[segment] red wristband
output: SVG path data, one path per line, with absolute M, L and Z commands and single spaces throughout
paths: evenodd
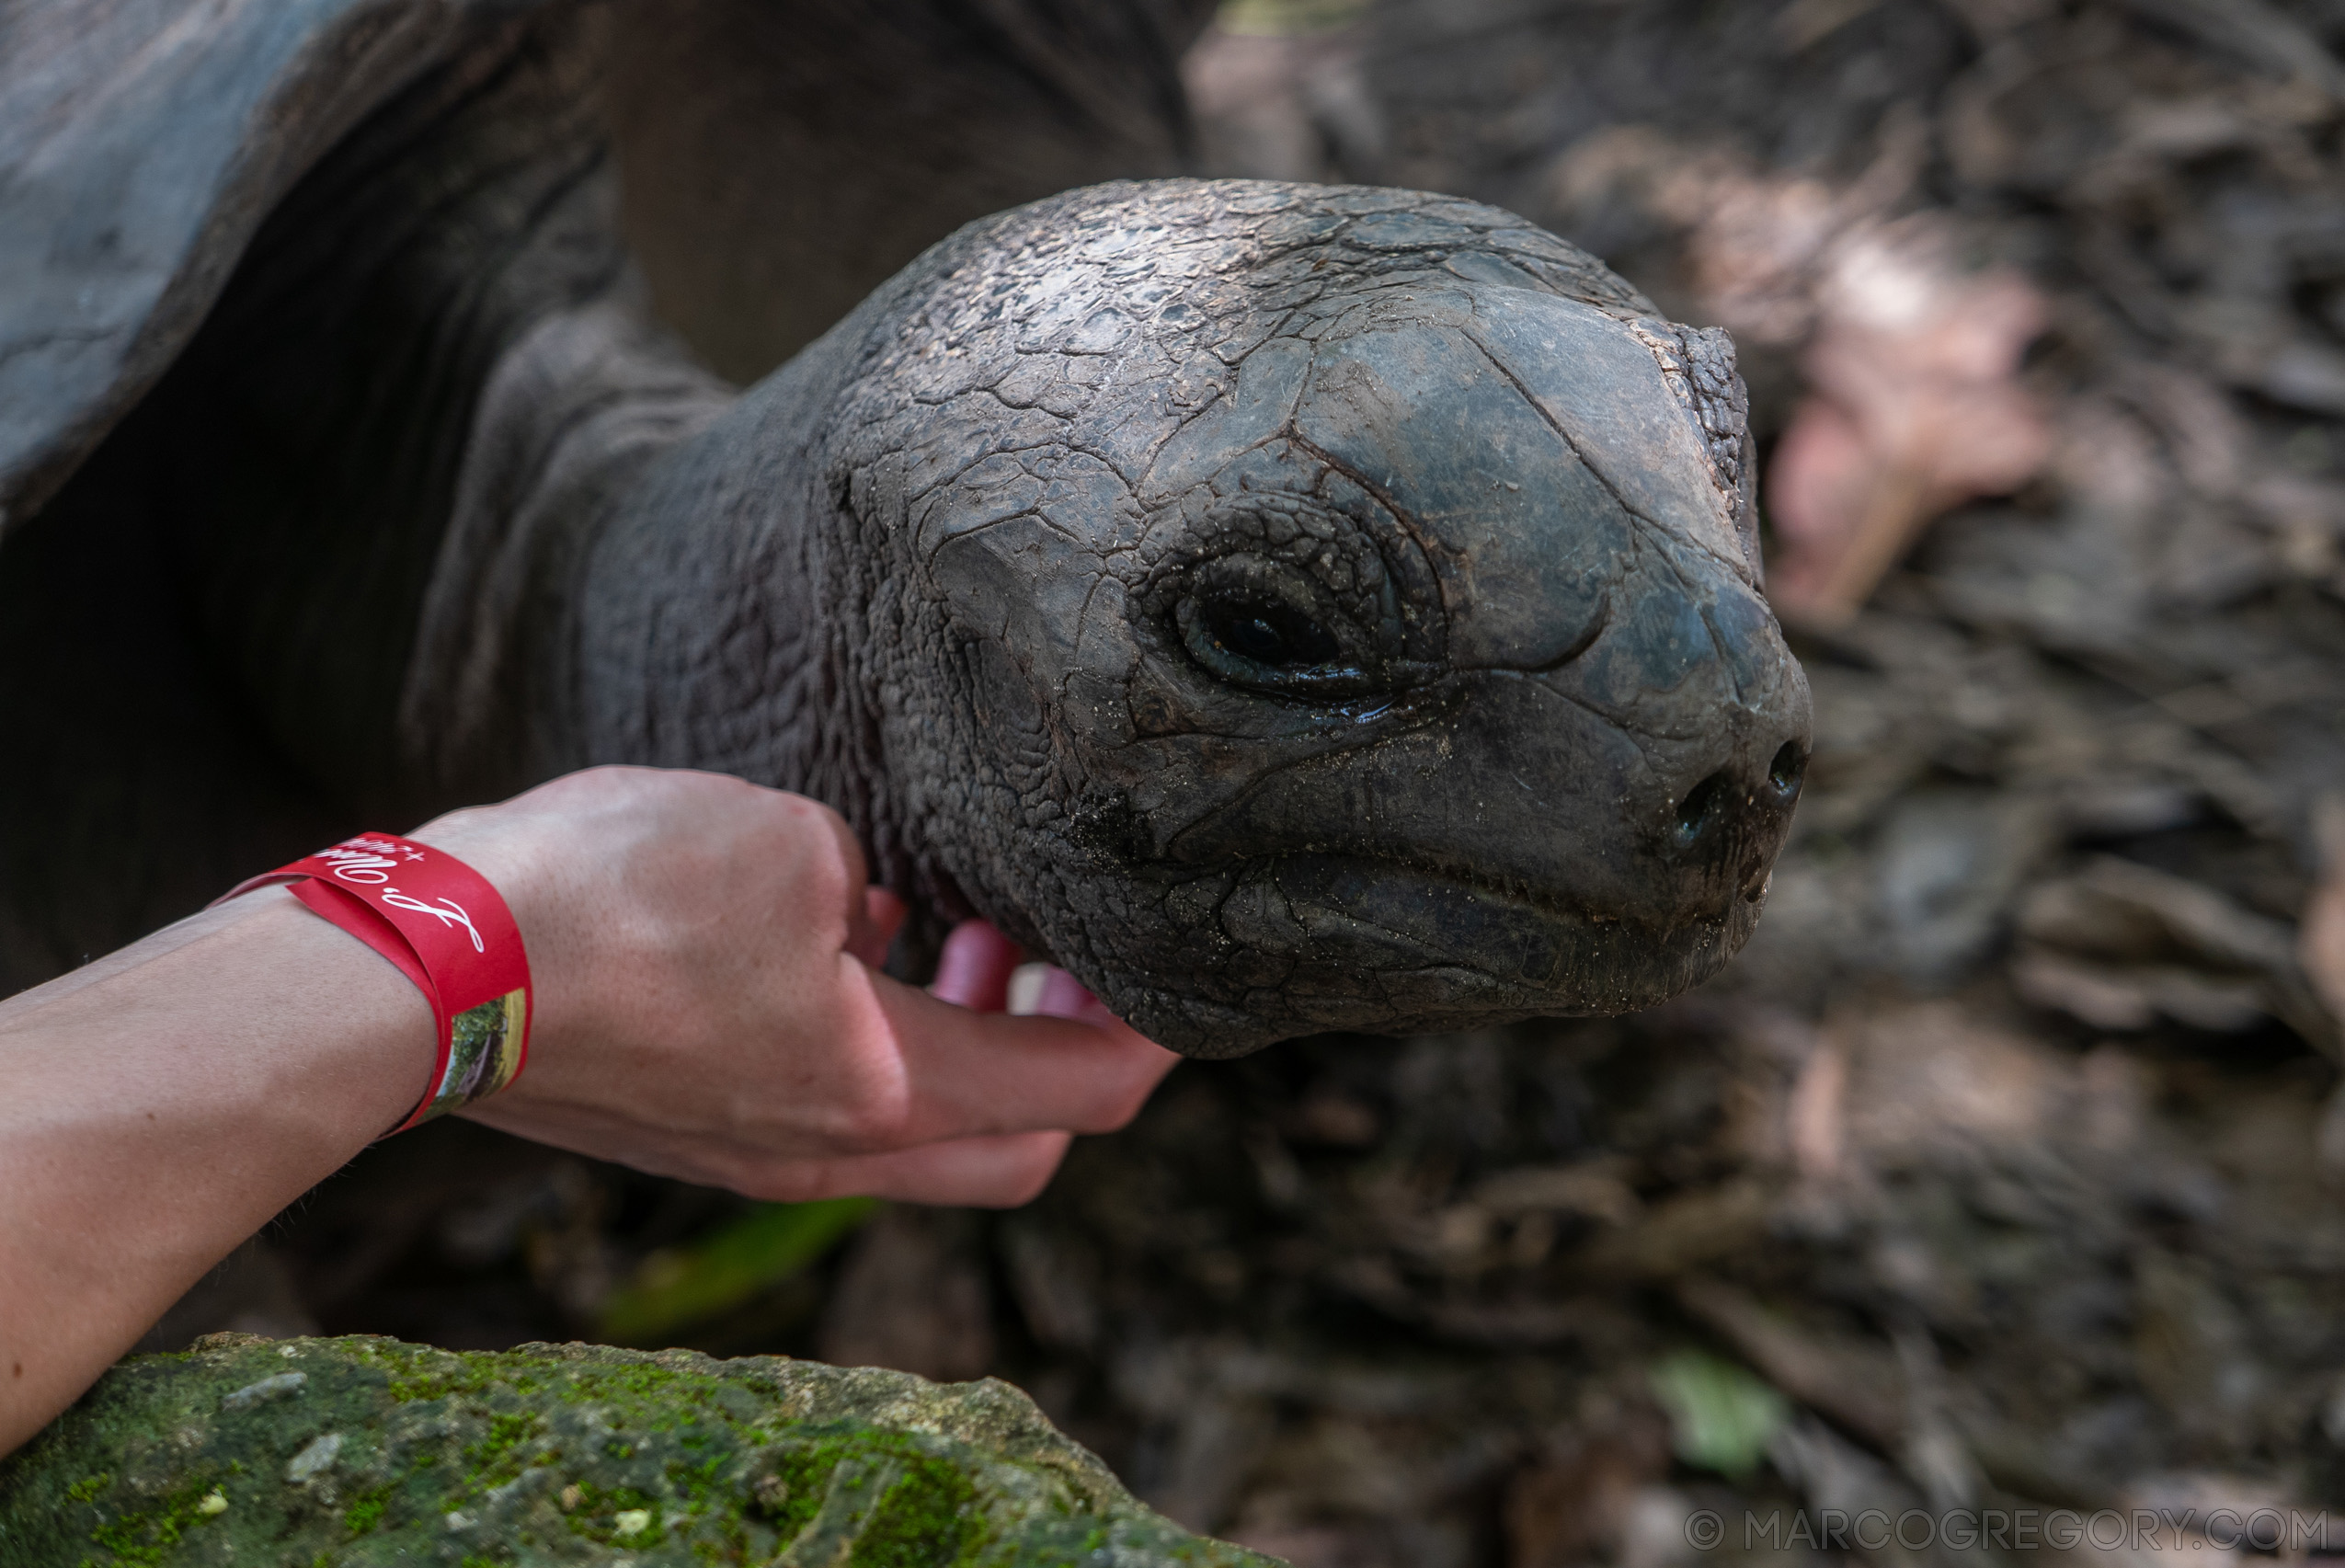
M 528 962 L 520 934 L 502 898 L 486 879 L 446 852 L 388 833 L 373 832 L 353 838 L 236 886 L 217 903 L 263 887 L 285 884 L 305 906 L 383 955 L 422 990 L 433 1008 L 438 1034 L 438 1059 L 429 1087 L 414 1112 L 390 1130 L 399 1132 L 495 1093 L 517 1078 L 525 1064 L 532 1001 Z

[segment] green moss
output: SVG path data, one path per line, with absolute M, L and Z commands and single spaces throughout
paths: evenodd
M 838 1448 L 828 1446 L 818 1449 L 784 1452 L 771 1469 L 786 1488 L 786 1504 L 766 1511 L 777 1534 L 784 1539 L 793 1539 L 805 1529 L 821 1505 L 831 1471 L 841 1457 Z
M 467 1468 L 467 1493 L 476 1494 L 511 1482 L 534 1462 L 543 1462 L 548 1456 L 532 1450 L 539 1448 L 547 1425 L 544 1415 L 530 1411 L 498 1413 L 488 1417 L 488 1435 L 463 1448 L 462 1457 Z
M 344 1509 L 343 1518 L 346 1531 L 353 1539 L 372 1533 L 383 1524 L 394 1490 L 388 1483 L 368 1489 L 356 1494 Z
M 660 1499 L 631 1487 L 602 1488 L 589 1482 L 575 1483 L 578 1501 L 571 1505 L 565 1522 L 573 1535 L 601 1544 L 639 1549 L 655 1546 L 667 1537 Z M 648 1516 L 648 1527 L 622 1533 L 620 1516 L 638 1514 Z
M 681 1351 L 654 1356 L 579 1346 L 457 1355 L 374 1339 L 289 1342 L 221 1341 L 188 1359 L 138 1360 L 118 1368 L 50 1431 L 0 1464 L 0 1560 L 96 1568 L 177 1568 L 225 1561 L 383 1568 L 401 1562 L 520 1560 L 554 1568 L 627 1557 L 641 1568 L 770 1562 L 785 1552 L 856 1568 L 1057 1568 L 1108 1544 L 1124 1568 L 1194 1560 L 1230 1568 L 1260 1559 L 1185 1535 L 1138 1507 L 1091 1457 L 1054 1434 L 1023 1397 L 997 1383 L 941 1388 L 897 1374 L 763 1358 L 725 1364 Z M 300 1484 L 286 1479 L 287 1460 L 328 1433 L 342 1438 L 332 1468 Z M 298 1388 L 269 1402 L 223 1405 L 224 1395 L 290 1369 L 305 1374 Z M 223 1482 L 236 1491 L 224 1513 L 204 1515 L 202 1499 Z
M 221 1491 L 211 1475 L 200 1475 L 177 1485 L 154 1509 L 129 1511 L 90 1531 L 88 1541 L 111 1555 L 103 1568 L 155 1568 L 166 1562 L 188 1532 L 213 1523 L 225 1510 L 206 1504 Z
M 975 1492 L 965 1477 L 949 1466 L 924 1456 L 909 1462 L 857 1538 L 850 1561 L 853 1568 L 940 1568 L 967 1562 L 980 1539 L 975 1528 Z

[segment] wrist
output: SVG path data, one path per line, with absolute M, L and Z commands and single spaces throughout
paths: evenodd
M 215 1262 L 389 1127 L 420 1095 L 436 1051 L 430 1010 L 412 986 L 381 957 L 272 887 L 207 911 L 0 1006 L 0 1337 L 17 1374 L 0 1408 L 0 1450 L 70 1401 Z
M 526 1059 L 532 1021 L 532 974 L 525 944 L 505 897 L 479 869 L 443 845 L 378 830 L 353 835 L 240 884 L 227 898 L 280 885 L 313 914 L 387 960 L 424 998 L 434 1017 L 435 1065 L 422 1097 L 391 1131 L 401 1131 L 500 1092 L 516 1078 Z
M 486 880 L 503 902 L 525 946 L 532 996 L 532 1041 L 543 1039 L 549 999 L 559 1012 L 578 990 L 582 978 L 566 956 L 575 944 L 566 939 L 566 909 L 571 891 L 560 855 L 548 852 L 540 842 L 542 835 L 508 805 L 466 808 L 440 817 L 403 836 L 452 855 Z
M 202 1101 L 247 1093 L 258 1097 L 322 1074 L 346 1090 L 326 1119 L 364 1126 L 372 1104 L 422 1089 L 434 1051 L 429 1006 L 386 961 L 305 910 L 283 888 L 270 887 L 212 907 L 0 1003 L 0 1059 L 15 1054 L 29 1070 L 45 1059 L 34 1038 L 100 1031 L 108 1046 L 90 1071 L 60 1071 L 61 1083 L 95 1094 L 117 1086 Z M 315 1026 L 306 1035 L 291 1027 L 303 1022 Z
M 317 1119 L 323 1145 L 354 1153 L 412 1109 L 428 1086 L 438 1049 L 429 1001 L 382 955 L 304 908 L 285 887 L 260 888 L 184 921 L 187 952 L 165 961 L 201 966 L 223 978 L 212 1006 L 227 1013 L 246 1000 L 282 1027 L 255 1033 L 237 1059 L 212 1064 L 230 1080 L 222 1086 L 256 1104 Z

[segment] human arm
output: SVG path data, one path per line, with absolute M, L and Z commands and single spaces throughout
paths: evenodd
M 1074 1131 L 1104 1130 L 1126 1121 L 1174 1059 L 1093 1011 L 1091 1022 L 977 1013 L 889 979 L 875 967 L 889 936 L 894 900 L 864 889 L 860 854 L 838 818 L 811 802 L 712 775 L 611 768 L 568 777 L 500 806 L 456 813 L 416 831 L 487 876 L 508 899 L 531 953 L 538 1010 L 529 1067 L 513 1087 L 467 1113 L 493 1126 L 641 1168 L 779 1199 L 857 1192 L 942 1202 L 1015 1204 L 1040 1189 Z M 218 1258 L 406 1113 L 422 1093 L 433 1059 L 431 1013 L 419 993 L 383 959 L 273 888 L 234 899 L 0 1007 L 0 1453 L 39 1430 Z M 998 990 L 1011 952 L 982 928 L 957 933 L 942 990 L 959 996 Z

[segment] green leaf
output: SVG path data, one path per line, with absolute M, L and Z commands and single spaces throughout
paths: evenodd
M 1766 1455 L 1768 1444 L 1790 1415 L 1790 1404 L 1779 1391 L 1742 1366 L 1695 1349 L 1676 1352 L 1653 1365 L 1649 1377 L 1653 1393 L 1670 1417 L 1675 1451 L 1683 1462 L 1740 1481 L 1748 1477 Z
M 647 1345 L 659 1341 L 678 1328 L 704 1321 L 740 1305 L 810 1265 L 871 1217 L 879 1206 L 873 1198 L 852 1197 L 804 1203 L 762 1205 L 688 1246 L 654 1253 L 603 1304 L 599 1328 L 602 1338 L 619 1345 Z
M 1282 36 L 1333 30 L 1355 21 L 1367 9 L 1368 0 L 1224 0 L 1216 17 L 1221 29 L 1229 33 L 1255 36 Z

